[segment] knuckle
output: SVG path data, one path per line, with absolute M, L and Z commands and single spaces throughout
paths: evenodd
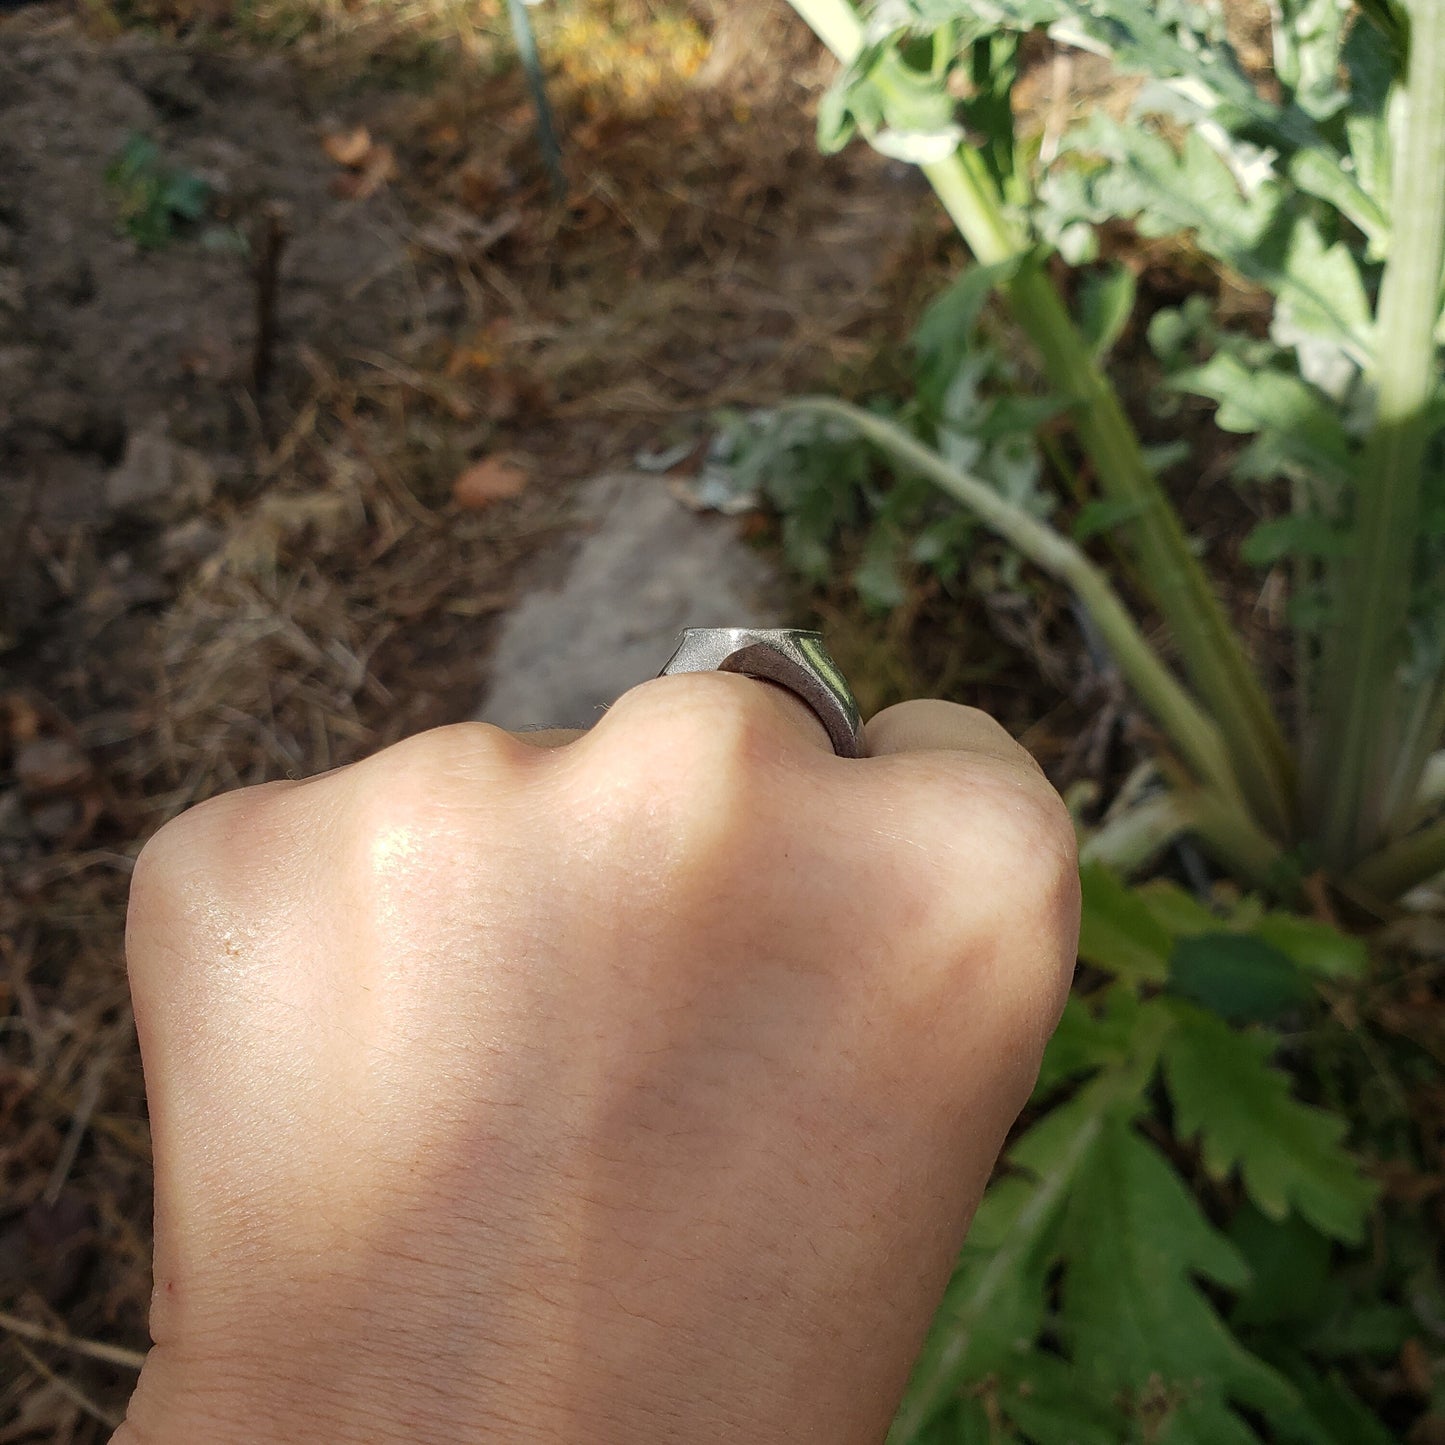
M 667 876 L 669 888 L 686 890 L 687 882 L 709 880 L 716 889 L 750 853 L 749 841 L 770 813 L 767 760 L 776 741 L 763 698 L 757 696 L 757 683 L 741 677 L 710 673 L 660 678 L 625 693 L 587 741 L 597 767 L 606 826 L 626 837 L 629 854 L 636 863 Z
M 992 770 L 993 785 L 981 791 L 982 828 L 995 855 L 1001 879 L 1014 906 L 1034 917 L 1065 916 L 1078 890 L 1077 842 L 1072 820 L 1061 797 L 1039 772 L 1021 768 L 999 768 Z
M 654 679 L 628 691 L 613 706 L 597 733 L 616 732 L 632 755 L 646 758 L 650 765 L 703 765 L 741 769 L 762 759 L 776 740 L 776 724 L 758 682 L 735 674 L 709 672 L 676 675 Z
M 416 884 L 429 883 L 432 893 L 449 889 L 468 897 L 468 880 L 485 857 L 499 846 L 498 820 L 513 795 L 526 761 L 542 756 L 497 727 L 478 723 L 462 723 L 414 734 L 339 775 L 335 807 L 318 810 L 318 837 L 329 831 L 352 893 L 380 898 L 408 897 Z
M 288 783 L 273 783 L 237 790 L 202 802 L 164 824 L 146 843 L 135 861 L 130 883 L 126 930 L 127 955 L 133 970 L 166 950 L 185 947 L 206 931 L 226 908 L 231 897 L 243 892 L 254 874 L 257 858 L 264 857 L 274 830 L 274 798 L 296 786 Z

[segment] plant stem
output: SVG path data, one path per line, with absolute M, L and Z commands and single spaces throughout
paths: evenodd
M 1438 818 L 1432 824 L 1376 853 L 1349 875 L 1347 885 L 1384 900 L 1394 901 L 1413 888 L 1445 872 L 1445 818 Z
M 1218 794 L 1197 790 L 1180 798 L 1180 809 L 1188 828 L 1205 848 L 1236 879 L 1261 890 L 1292 906 L 1300 901 L 1301 877 L 1299 869 L 1280 847 L 1276 840 L 1264 832 L 1247 816 L 1221 803 Z
M 981 480 L 954 467 L 895 424 L 855 406 L 830 398 L 804 398 L 784 404 L 779 410 L 804 411 L 841 420 L 901 464 L 928 477 L 1028 559 L 1072 588 L 1102 633 L 1126 680 L 1184 755 L 1197 776 L 1240 806 L 1243 799 L 1218 729 L 1161 662 L 1102 573 L 1079 548 Z
M 1018 262 L 1002 287 L 1018 321 L 1038 349 L 1050 383 L 1071 402 L 1078 435 L 1106 495 L 1137 504 L 1136 515 L 1122 525 L 1148 589 L 1170 627 L 1187 673 L 1216 718 L 1241 789 L 1262 824 L 1282 837 L 1292 833 L 1294 776 L 1290 752 L 1271 706 L 1143 453 L 1116 393 L 1088 349 L 1021 227 L 1012 219 L 977 153 L 966 147 L 945 160 L 921 167 L 979 263 Z M 790 0 L 794 8 L 845 65 L 857 55 L 864 34 L 849 0 Z
M 1399 744 L 1398 721 L 1407 709 L 1403 673 L 1424 456 L 1431 431 L 1426 409 L 1436 385 L 1434 330 L 1445 258 L 1445 4 L 1427 0 L 1412 7 L 1409 70 L 1393 159 L 1392 211 L 1395 232 L 1382 279 L 1377 315 L 1374 374 L 1378 410 L 1361 466 L 1355 518 L 1356 550 L 1344 565 L 1339 622 L 1327 640 L 1321 738 L 1312 759 L 1309 802 L 1327 861 L 1341 871 L 1382 842 L 1393 820 L 1384 813 L 1387 793 L 1410 795 L 1414 788 L 1388 789 L 1388 775 Z
M 862 46 L 863 29 L 852 6 L 845 0 L 789 0 L 793 8 L 810 27 L 827 48 L 844 64 L 849 64 Z
M 1101 490 L 1109 497 L 1139 505 L 1123 527 L 1151 595 L 1171 629 L 1185 669 L 1216 720 L 1251 808 L 1264 826 L 1285 838 L 1293 831 L 1293 767 L 1290 751 L 1261 683 L 1247 659 L 1170 504 L 1144 459 L 1142 448 L 1115 391 L 1092 356 L 1037 258 L 1026 257 L 1005 287 L 1015 315 L 1041 353 L 1050 381 L 1074 403 L 1074 417 L 1080 440 L 1092 462 Z
M 561 153 L 534 35 L 524 0 L 507 0 L 509 18 L 515 42 L 531 94 L 536 118 L 539 147 L 552 184 L 554 196 L 558 201 L 566 197 L 567 185 L 561 162 Z

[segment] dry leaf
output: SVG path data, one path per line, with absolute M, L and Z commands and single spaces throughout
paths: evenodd
M 393 148 L 383 142 L 371 146 L 362 165 L 347 174 L 339 175 L 333 179 L 331 186 L 332 192 L 345 199 L 356 200 L 367 199 L 383 186 L 397 177 L 399 172 Z
M 470 465 L 457 477 L 453 485 L 453 496 L 458 505 L 471 509 L 481 509 L 495 502 L 520 495 L 528 483 L 529 475 L 522 467 L 497 457 L 488 457 Z
M 358 126 L 351 130 L 329 133 L 323 136 L 321 143 L 325 153 L 335 164 L 351 169 L 359 169 L 365 164 L 373 149 L 373 142 L 366 126 Z

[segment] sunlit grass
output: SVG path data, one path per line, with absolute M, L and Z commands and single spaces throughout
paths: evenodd
M 425 84 L 461 67 L 494 75 L 515 63 L 515 49 L 503 0 L 90 0 L 91 23 L 104 29 L 135 28 L 171 34 L 231 36 L 259 46 L 294 51 L 298 57 Z M 651 109 L 694 77 L 708 56 L 709 38 L 685 5 L 634 0 L 560 0 L 530 12 L 550 86 L 588 112 Z

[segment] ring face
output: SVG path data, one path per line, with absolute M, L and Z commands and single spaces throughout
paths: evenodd
M 768 681 L 788 689 L 812 710 L 829 735 L 836 755 L 855 758 L 865 756 L 865 741 L 859 709 L 848 684 L 818 632 L 793 629 L 692 628 L 683 633 L 683 640 L 658 676 L 717 670 L 734 672 Z

